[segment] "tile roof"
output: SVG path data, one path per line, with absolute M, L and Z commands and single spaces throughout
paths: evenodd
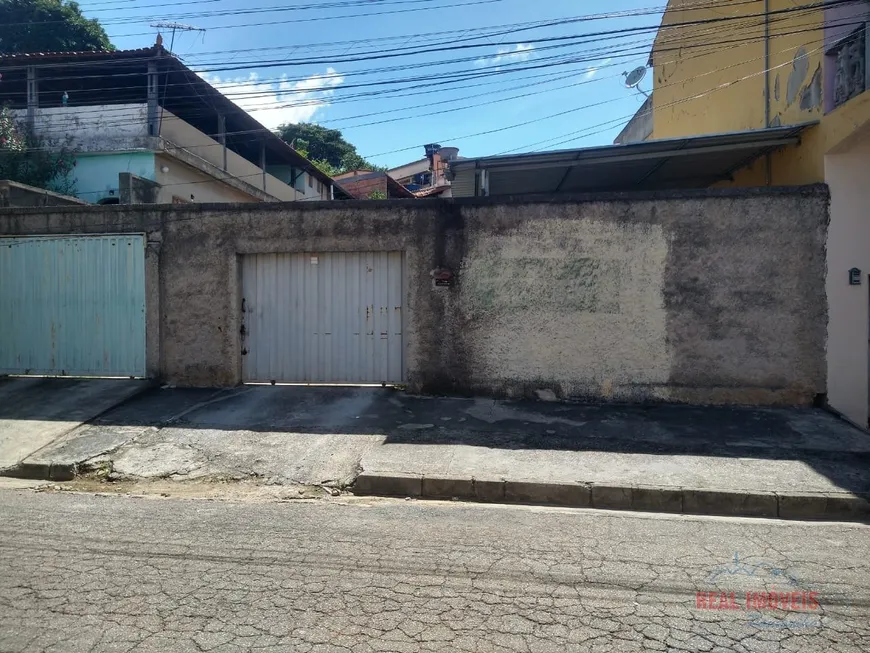
M 414 195 L 419 198 L 439 195 L 449 189 L 451 185 L 443 185 L 412 192 Z
M 65 58 L 93 58 L 116 59 L 132 58 L 140 56 L 153 56 L 159 54 L 162 49 L 157 46 L 149 46 L 151 47 L 128 50 L 117 50 L 111 51 L 107 50 L 91 51 L 45 52 L 17 53 L 4 53 L 0 52 L 0 61 L 17 60 L 31 60 Z

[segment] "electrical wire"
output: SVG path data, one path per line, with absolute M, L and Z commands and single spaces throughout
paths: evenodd
M 508 62 L 494 71 L 465 71 L 446 76 L 442 73 L 425 77 L 418 77 L 413 80 L 405 78 L 382 80 L 373 83 L 351 84 L 343 84 L 339 90 L 343 92 L 349 89 L 370 86 L 380 86 L 396 84 L 403 84 L 413 81 L 423 81 L 438 80 L 439 84 L 451 83 L 455 81 L 462 81 L 495 75 L 501 75 L 515 70 L 519 72 L 546 67 L 550 63 L 556 63 L 560 65 L 571 64 L 595 59 L 604 51 L 597 51 L 593 54 L 587 50 L 587 56 L 582 58 L 574 57 L 560 60 L 556 57 L 544 58 L 543 63 L 539 58 L 533 66 L 519 62 Z M 275 89 L 268 89 L 258 93 L 247 91 L 243 93 L 234 93 L 228 90 L 224 90 L 224 95 L 230 98 L 249 99 L 262 95 L 267 96 L 275 95 Z M 371 74 L 384 71 L 383 67 L 349 73 L 335 74 L 343 79 L 345 75 L 360 74 Z M 267 80 L 249 81 L 243 82 L 232 82 L 246 87 L 269 84 Z M 111 90 L 125 90 L 138 87 L 127 86 L 103 88 L 102 91 Z M 292 106 L 277 104 L 271 105 L 264 105 L 263 108 L 278 108 Z M 429 61 L 422 64 L 414 64 L 409 67 L 437 65 Z M 316 78 L 320 80 L 328 80 L 336 76 L 323 75 Z M 305 93 L 308 89 L 288 89 L 286 94 L 296 91 Z M 276 78 L 285 84 L 295 81 L 283 78 Z M 186 96 L 172 96 L 176 99 L 182 99 Z M 189 86 L 185 82 L 174 85 Z M 395 69 L 409 68 L 407 66 L 400 66 Z M 297 81 L 307 81 L 303 78 Z M 451 63 L 456 60 L 446 62 Z
M 401 120 L 409 118 L 407 116 L 403 118 L 390 119 L 373 123 L 364 123 L 361 125 L 353 125 L 350 127 L 355 127 L 364 126 L 370 124 L 380 124 L 384 122 L 391 122 L 395 120 Z M 749 40 L 744 38 L 745 39 L 734 39 L 723 42 L 730 45 L 735 43 L 737 41 L 742 42 L 746 42 Z M 262 107 L 255 108 L 251 110 L 258 110 L 258 108 L 267 109 L 276 108 L 272 105 L 265 105 Z M 276 105 L 279 106 L 288 107 L 299 106 L 298 104 L 291 104 L 287 105 Z M 578 85 L 580 83 L 576 83 L 558 88 L 572 87 Z M 374 115 L 387 112 L 371 112 L 373 113 L 363 115 Z M 710 45 L 710 42 L 705 42 L 704 44 L 700 44 L 706 47 Z M 793 30 L 793 32 L 802 31 L 815 31 L 813 30 Z M 463 107 L 456 110 L 460 110 L 463 108 L 470 108 L 470 106 L 480 106 L 478 105 L 469 105 L 469 107 Z M 494 101 L 483 103 L 483 105 L 494 103 L 492 102 Z M 602 68 L 605 66 L 598 66 L 598 68 Z M 429 115 L 430 112 L 422 115 Z M 547 80 L 544 84 L 552 80 Z M 619 64 L 610 64 L 614 66 Z M 513 98 L 504 98 L 508 100 Z M 699 56 L 706 54 L 702 53 Z M 570 78 L 570 75 L 565 76 Z M 463 97 L 458 100 L 461 101 Z M 555 90 L 559 89 L 551 89 Z
M 790 61 L 740 77 L 730 82 L 719 84 L 700 93 L 658 106 L 659 109 L 674 106 L 699 99 L 722 89 L 746 80 L 792 64 Z M 579 131 L 561 135 L 552 139 L 506 151 L 505 153 L 566 137 L 566 139 L 552 145 L 555 146 L 590 136 L 602 132 L 589 131 L 601 127 L 608 127 L 613 124 L 620 122 L 632 116 L 625 116 L 606 121 L 597 125 L 589 126 Z M 518 124 L 465 136 L 442 140 L 454 141 L 460 139 L 503 131 L 521 126 L 528 123 L 518 123 Z M 743 65 L 758 60 L 757 58 L 735 63 L 695 77 L 700 77 Z M 208 179 L 196 182 L 182 182 L 175 184 L 166 184 L 161 187 L 186 186 L 201 183 L 212 183 L 216 179 Z M 365 159 L 417 148 L 413 148 L 407 148 L 371 155 L 365 155 Z M 90 191 L 81 191 L 76 195 L 99 194 L 104 193 L 105 189 Z M 251 175 L 237 176 L 232 178 L 239 179 L 250 177 L 260 177 L 264 173 L 260 172 Z M 811 50 L 808 55 L 822 50 L 822 46 Z M 561 115 L 567 112 L 561 112 L 553 115 Z

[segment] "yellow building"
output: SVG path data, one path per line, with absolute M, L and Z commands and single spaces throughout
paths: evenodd
M 865 0 L 767 0 L 728 2 L 717 0 L 669 0 L 650 60 L 654 81 L 651 139 L 659 139 L 807 124 L 799 144 L 782 148 L 733 173 L 731 180 L 719 183 L 728 186 L 797 185 L 827 182 L 831 193 L 831 220 L 828 235 L 828 401 L 831 406 L 856 423 L 867 427 L 870 395 L 870 292 L 870 85 L 866 29 L 870 16 L 870 3 Z

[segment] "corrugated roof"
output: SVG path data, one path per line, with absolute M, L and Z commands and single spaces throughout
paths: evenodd
M 483 168 L 487 171 L 489 195 L 512 195 L 561 192 L 587 192 L 687 188 L 701 188 L 729 178 L 733 172 L 767 153 L 784 146 L 798 143 L 800 133 L 815 123 L 731 133 L 708 135 L 568 150 L 487 157 L 451 162 L 451 174 L 460 176 Z

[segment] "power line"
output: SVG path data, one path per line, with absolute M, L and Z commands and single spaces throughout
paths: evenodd
M 590 106 L 585 106 L 567 110 L 545 116 L 540 116 L 535 119 L 498 128 L 466 135 L 435 139 L 435 141 L 456 142 L 465 139 L 504 131 L 581 110 Z M 731 82 L 718 85 L 707 91 L 696 95 L 659 106 L 656 108 L 665 108 L 704 97 L 712 92 L 735 84 L 745 80 L 792 64 L 792 62 L 786 62 L 758 72 L 749 74 Z M 762 57 L 740 62 L 698 75 L 688 79 L 680 80 L 680 84 L 693 79 L 743 65 L 763 58 Z M 413 146 L 379 153 L 362 155 L 366 159 L 378 157 L 419 148 L 421 143 Z M 608 124 L 612 122 L 630 119 L 635 114 L 631 114 L 602 124 Z M 515 149 L 523 149 L 530 146 L 526 145 Z M 822 48 L 816 48 L 811 52 L 817 52 Z
M 447 76 L 443 73 L 420 77 L 410 80 L 403 78 L 358 84 L 342 84 L 340 91 L 361 87 L 402 84 L 414 81 L 438 80 L 442 83 L 483 77 L 502 74 L 508 70 L 524 71 L 542 68 L 554 63 L 558 65 L 562 65 L 588 61 L 599 57 L 588 55 L 583 58 L 570 58 L 557 61 L 558 57 L 538 58 L 534 64 L 526 65 L 521 61 L 507 62 L 494 71 L 464 71 Z M 406 64 L 385 70 L 408 70 L 420 67 L 429 67 L 467 61 L 476 57 L 433 62 L 425 62 L 417 64 Z M 357 74 L 372 74 L 382 72 L 386 69 L 382 68 L 353 72 L 341 73 L 342 78 Z M 243 93 L 224 92 L 227 97 L 251 98 L 257 97 L 258 93 L 247 92 Z M 241 84 L 247 86 L 256 86 L 269 84 L 269 80 L 248 80 Z M 280 78 L 274 80 L 283 83 L 308 81 L 309 78 L 292 79 Z M 136 87 L 125 86 L 112 88 L 102 90 L 124 90 Z M 274 90 L 268 89 L 259 93 L 259 95 L 274 95 Z M 188 86 L 188 83 L 176 83 L 171 86 Z M 320 75 L 319 79 L 328 79 L 331 75 Z M 788 11 L 798 9 L 806 11 L 802 6 Z M 600 38 L 596 41 L 609 40 Z M 49 78 L 49 80 L 66 78 Z M 325 60 L 333 64 L 333 60 Z M 200 70 L 201 74 L 208 71 Z M 338 77 L 337 73 L 331 77 Z M 85 75 L 78 78 L 86 78 Z M 292 91 L 297 89 L 286 89 Z M 539 48 L 543 50 L 548 48 Z M 298 89 L 304 91 L 307 89 Z
M 613 101 L 617 101 L 623 98 L 613 98 L 613 99 L 608 101 L 608 102 Z M 795 49 L 796 45 L 795 47 L 788 48 L 784 51 Z M 699 56 L 705 56 L 703 52 L 702 54 L 698 55 Z M 806 31 L 817 31 L 815 30 L 803 30 Z M 747 39 L 740 39 L 744 41 Z M 406 148 L 409 149 L 415 149 L 413 148 Z M 407 120 L 407 117 L 403 118 Z M 490 104 L 488 103 L 482 103 L 485 104 Z M 259 133 L 259 130 L 256 132 Z M 361 125 L 357 125 L 355 126 L 359 126 Z M 703 76 L 703 73 L 702 75 L 699 76 Z M 240 133 L 242 132 L 237 132 Z M 244 132 L 247 133 L 249 132 Z
M 321 104 L 323 100 L 312 100 L 314 101 L 300 103 L 278 104 L 267 104 L 249 109 L 252 111 L 280 108 L 294 108 L 300 106 L 309 106 L 313 104 Z M 721 44 L 733 44 L 741 42 L 748 42 L 756 39 L 749 39 L 743 38 L 741 39 L 734 39 L 718 42 Z M 708 47 L 717 43 L 707 41 L 702 44 L 700 44 L 696 47 Z M 369 116 L 384 113 L 392 113 L 390 112 L 374 112 L 367 114 L 362 114 L 365 116 Z M 355 119 L 362 116 L 343 118 L 342 120 Z M 462 101 L 467 98 L 458 98 L 453 101 Z M 351 127 L 364 126 L 362 125 L 352 125 Z M 231 92 L 226 94 L 230 96 L 234 96 Z M 568 87 L 574 86 L 577 84 L 569 84 Z M 600 64 L 597 68 L 606 67 L 601 65 Z M 800 30 L 803 31 L 816 31 L 814 30 Z M 382 122 L 390 122 L 390 120 L 386 121 L 379 121 Z M 704 53 L 701 53 L 697 56 L 700 56 Z M 569 74 L 564 77 L 570 76 Z M 563 77 L 559 77 L 560 80 Z M 400 119 L 406 119 L 406 117 Z
M 535 122 L 548 119 L 613 102 L 621 100 L 623 98 L 614 98 L 608 100 L 578 107 L 541 117 L 537 117 L 533 120 L 506 126 L 473 134 L 469 134 L 462 136 L 439 140 L 444 140 L 455 141 L 508 130 L 523 126 Z M 519 147 L 508 151 L 513 151 L 533 146 L 538 144 L 550 142 L 564 136 L 571 136 L 573 137 L 555 144 L 556 145 L 580 138 L 577 134 L 583 133 L 585 137 L 601 132 L 584 133 L 599 126 L 610 125 L 630 118 L 634 115 L 632 114 L 607 121 L 607 122 L 585 128 L 580 131 L 550 139 L 529 145 Z M 688 102 L 739 82 L 764 73 L 768 71 L 761 71 L 743 77 L 728 83 L 718 85 L 709 90 L 691 97 L 682 99 L 663 105 L 658 105 L 660 109 Z M 762 59 L 763 57 L 755 58 L 739 62 L 694 76 L 685 80 L 673 83 L 675 84 L 681 84 L 694 79 L 732 68 L 736 67 Z M 373 158 L 389 154 L 416 149 L 419 145 L 394 150 L 373 155 L 364 155 L 364 158 Z M 219 143 L 214 143 L 204 146 L 197 144 L 192 144 L 187 146 L 177 145 L 177 147 L 208 147 L 223 146 Z M 770 68 L 769 70 L 777 69 L 791 64 L 791 62 L 787 62 Z M 798 45 L 784 49 L 780 53 L 796 49 Z M 247 140 L 256 140 L 260 137 L 257 135 Z

